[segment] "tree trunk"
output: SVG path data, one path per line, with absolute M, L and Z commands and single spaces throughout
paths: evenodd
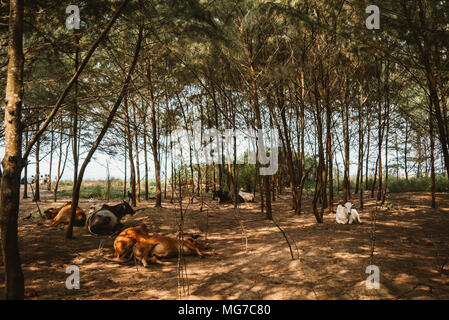
M 35 152 L 35 163 L 36 161 L 35 168 L 35 182 L 34 180 L 35 187 L 33 201 L 35 202 L 39 202 L 40 200 L 40 169 L 39 165 L 40 145 L 40 139 L 38 139 L 36 143 Z
M 147 120 L 146 114 L 146 110 L 145 108 L 143 114 L 144 132 L 143 136 L 144 142 L 144 158 L 145 178 L 145 187 L 144 185 L 145 193 L 145 200 L 148 201 L 149 199 L 149 182 L 148 167 L 148 163 L 147 142 L 147 133 L 148 133 L 146 120 Z M 143 101 L 142 100 L 142 109 L 144 105 Z
M 329 194 L 329 202 L 328 204 L 329 208 L 329 212 L 334 212 L 334 189 L 333 168 L 333 164 L 332 141 L 331 125 L 332 117 L 332 112 L 329 99 L 329 89 L 326 89 L 326 139 L 327 169 L 328 178 Z
M 430 105 L 429 120 L 429 125 L 430 145 L 430 149 L 431 181 L 431 189 L 432 197 L 431 206 L 432 208 L 436 208 L 436 196 L 435 191 L 436 193 L 435 176 L 435 140 L 434 133 L 433 116 L 432 105 Z
M 137 127 L 138 129 L 136 114 L 137 112 L 136 107 L 134 102 L 134 100 L 132 104 L 133 106 L 133 117 L 135 145 L 136 163 L 136 198 L 137 202 L 140 202 L 141 187 L 140 182 L 141 181 L 140 176 L 140 170 L 139 151 L 138 136 L 138 132 Z
M 54 202 L 58 201 L 57 200 L 57 195 L 59 183 L 65 169 L 66 162 L 68 157 L 68 150 L 70 143 L 68 142 L 65 158 L 64 163 L 64 165 L 61 172 L 62 155 L 63 135 L 63 118 L 61 115 L 60 122 L 60 129 L 59 150 L 58 166 L 57 171 L 57 178 L 55 182 L 54 191 L 53 189 L 54 198 Z
M 23 0 L 11 0 L 9 8 L 8 61 L 5 97 L 4 129 L 5 153 L 2 163 L 3 171 L 1 176 L 0 205 L 1 247 L 5 277 L 6 299 L 24 299 L 24 280 L 19 253 L 17 225 L 20 196 L 20 177 L 23 164 L 22 155 L 22 130 L 21 125 L 23 90 L 23 68 L 24 64 L 23 47 L 23 17 L 24 7 Z
M 123 198 L 126 198 L 127 196 L 127 151 L 128 153 L 127 144 L 127 139 L 126 130 L 124 130 L 125 135 L 124 140 L 124 175 L 123 194 Z
M 25 163 L 24 170 L 24 184 L 23 199 L 27 199 L 28 197 L 28 163 Z M 28 130 L 26 130 L 25 135 L 25 145 L 29 144 L 28 143 Z
M 148 52 L 146 53 L 147 71 L 146 76 L 147 74 L 148 85 L 150 104 L 150 115 L 152 130 L 152 145 L 151 143 L 153 154 L 155 171 L 156 187 L 156 200 L 155 207 L 161 207 L 162 205 L 161 181 L 160 176 L 160 164 L 158 150 L 158 135 L 156 113 L 156 109 L 154 95 L 152 80 L 152 69 L 150 57 Z
M 350 155 L 349 129 L 349 107 L 346 102 L 344 105 L 344 110 L 342 110 L 343 127 L 344 145 L 344 179 L 343 183 L 344 193 L 344 203 L 348 202 L 350 199 L 350 170 L 349 166 L 350 164 L 349 159 Z
M 245 51 L 248 65 L 251 88 L 252 108 L 255 115 L 256 121 L 256 129 L 262 130 L 262 121 L 259 103 L 258 90 L 255 72 L 254 67 L 253 57 L 252 56 L 253 54 L 250 49 L 242 24 L 241 18 L 239 15 L 238 18 L 241 30 L 241 35 L 244 40 L 245 44 Z M 265 192 L 264 197 L 266 211 L 266 219 L 272 220 L 271 194 L 270 179 L 268 175 L 264 175 L 261 180 L 262 180 L 261 189 L 261 193 Z M 265 152 L 265 148 L 264 146 L 263 139 L 257 142 L 259 143 L 259 152 Z M 257 171 L 256 174 L 260 174 Z
M 72 196 L 71 218 L 66 232 L 66 238 L 70 240 L 73 236 L 73 226 L 75 219 L 76 209 L 78 205 L 81 185 L 83 179 L 84 173 L 89 163 L 107 131 L 114 118 L 115 115 L 124 97 L 128 91 L 129 84 L 136 65 L 137 63 L 141 47 L 143 36 L 143 23 L 139 29 L 139 33 L 135 51 L 133 61 L 130 67 L 129 71 L 125 80 L 121 91 L 98 137 L 94 142 L 85 159 L 80 169 L 79 174 L 73 195 Z
M 73 132 L 72 130 L 73 139 L 72 148 L 74 165 L 73 180 L 73 188 L 72 192 L 74 192 L 76 181 L 78 174 L 79 159 L 78 152 L 78 78 L 74 82 L 74 91 L 73 122 Z M 79 57 L 79 45 L 78 47 L 79 39 L 76 35 L 76 42 L 75 65 L 75 73 L 78 69 Z
M 51 191 L 52 179 L 51 181 L 52 171 L 53 158 L 54 146 L 54 130 L 52 130 L 51 133 L 51 141 L 50 154 L 50 158 L 49 171 L 47 181 L 47 191 Z
M 299 202 L 297 190 L 297 182 L 296 175 L 294 171 L 293 160 L 293 155 L 289 133 L 285 110 L 284 88 L 282 87 L 277 90 L 278 100 L 278 110 L 281 116 L 283 131 L 283 133 L 279 130 L 281 136 L 285 142 L 285 148 L 287 152 L 286 157 L 288 173 L 289 181 L 292 194 L 292 207 L 296 215 L 300 215 L 299 208 Z M 273 112 L 272 117 L 276 119 L 276 116 Z M 277 120 L 274 121 L 277 122 Z
M 368 190 L 369 170 L 369 161 L 370 149 L 371 129 L 371 123 L 369 118 L 368 117 L 368 111 L 367 114 L 367 147 L 365 161 L 365 177 L 366 175 L 365 182 L 365 189 Z
M 130 183 L 132 199 L 132 206 L 136 206 L 136 174 L 134 162 L 133 151 L 133 146 L 130 125 L 129 110 L 127 93 L 124 98 L 124 103 L 125 111 L 124 109 L 125 121 L 125 129 L 127 138 L 128 152 L 128 156 L 130 164 Z
M 405 130 L 405 137 L 404 154 L 404 168 L 406 180 L 408 181 L 408 169 L 407 162 L 408 144 L 408 136 L 409 132 L 408 127 L 408 122 L 406 118 L 405 123 L 406 123 Z

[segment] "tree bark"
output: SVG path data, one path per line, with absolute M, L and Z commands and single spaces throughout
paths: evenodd
M 131 133 L 129 113 L 129 109 L 127 93 L 126 93 L 124 98 L 124 102 L 125 128 L 127 139 L 128 151 L 128 155 L 130 166 L 130 183 L 132 199 L 132 206 L 136 206 L 136 174 L 134 162 L 133 151 L 133 146 Z
M 19 250 L 17 224 L 20 198 L 20 177 L 23 164 L 22 155 L 22 130 L 21 126 L 23 89 L 23 68 L 24 64 L 23 47 L 23 21 L 24 5 L 23 0 L 10 0 L 8 47 L 8 61 L 5 97 L 4 129 L 5 147 L 5 153 L 2 163 L 3 171 L 1 175 L 0 206 L 1 247 L 5 277 L 6 299 L 24 299 L 24 278 L 21 265 Z
M 156 113 L 156 108 L 155 103 L 153 86 L 152 79 L 152 70 L 151 61 L 148 53 L 146 53 L 147 71 L 146 76 L 147 74 L 149 96 L 150 102 L 150 115 L 152 130 L 152 145 L 151 143 L 153 154 L 155 171 L 156 187 L 156 200 L 155 207 L 161 207 L 162 205 L 161 181 L 160 176 L 160 165 L 158 149 L 158 135 Z

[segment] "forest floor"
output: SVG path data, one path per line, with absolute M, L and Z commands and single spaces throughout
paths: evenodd
M 240 204 L 240 218 L 245 231 L 247 245 L 232 205 L 219 205 L 208 196 L 202 214 L 196 200 L 187 208 L 184 232 L 204 235 L 216 254 L 202 259 L 198 257 L 185 257 L 188 280 L 182 299 L 449 299 L 449 194 L 437 194 L 438 209 L 430 209 L 430 193 L 413 193 L 391 194 L 386 207 L 378 208 L 367 192 L 365 199 L 365 210 L 359 211 L 362 221 L 360 225 L 336 225 L 334 213 L 324 215 L 324 224 L 317 224 L 312 213 L 311 199 L 305 198 L 302 216 L 295 216 L 290 208 L 290 195 L 284 194 L 273 205 L 274 218 L 290 238 L 295 259 L 292 260 L 289 248 L 282 234 L 272 221 L 265 220 L 259 209 L 260 203 Z M 178 299 L 177 259 L 169 259 L 173 265 L 151 265 L 147 268 L 130 264 L 120 264 L 106 260 L 104 256 L 113 254 L 113 237 L 97 237 L 88 233 L 85 228 L 75 228 L 73 240 L 64 240 L 64 227 L 49 227 L 49 221 L 39 219 L 35 203 L 23 199 L 19 219 L 19 235 L 21 259 L 25 280 L 25 291 L 35 290 L 39 295 L 32 299 Z M 147 208 L 132 216 L 126 216 L 123 221 L 127 227 L 145 222 L 153 234 L 175 235 L 178 229 L 179 206 L 164 200 L 162 209 L 154 209 L 154 201 L 140 203 L 137 208 Z M 66 290 L 66 268 L 69 264 L 79 266 L 81 288 L 77 290 Z M 366 289 L 366 267 L 374 264 L 380 269 L 380 289 Z M 52 202 L 50 193 L 42 192 L 41 210 L 65 204 L 68 198 L 63 198 L 57 203 Z M 81 199 L 80 206 L 87 212 L 90 206 L 105 201 Z M 0 297 L 4 294 L 4 269 L 0 267 Z M 358 199 L 353 199 L 355 208 L 359 208 Z M 24 220 L 31 212 L 34 218 Z

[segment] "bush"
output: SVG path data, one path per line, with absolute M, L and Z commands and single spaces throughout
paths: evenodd
M 411 177 L 409 180 L 403 179 L 396 180 L 396 179 L 389 180 L 388 187 L 388 191 L 392 193 L 409 192 L 418 192 L 431 191 L 431 178 L 427 176 L 422 177 Z M 436 192 L 449 192 L 449 183 L 448 178 L 438 175 L 435 180 Z

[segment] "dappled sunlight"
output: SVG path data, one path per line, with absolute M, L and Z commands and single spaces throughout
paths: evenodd
M 232 205 L 220 206 L 209 197 L 204 197 L 211 209 L 200 212 L 198 200 L 191 204 L 185 201 L 187 209 L 184 222 L 184 233 L 205 236 L 215 255 L 202 258 L 194 256 L 185 257 L 190 295 L 182 295 L 186 299 L 407 299 L 449 298 L 449 268 L 447 264 L 449 233 L 449 217 L 443 209 L 449 207 L 449 195 L 438 194 L 439 209 L 428 209 L 429 194 L 408 196 L 403 194 L 390 196 L 394 206 L 389 209 L 378 207 L 376 215 L 375 246 L 372 263 L 380 267 L 380 290 L 367 290 L 365 268 L 370 264 L 372 225 L 376 203 L 370 198 L 365 199 L 365 209 L 360 212 L 363 224 L 357 225 L 340 225 L 335 223 L 335 213 L 325 214 L 323 224 L 317 224 L 311 210 L 310 201 L 304 200 L 303 214 L 294 216 L 289 207 L 290 195 L 283 195 L 273 205 L 274 217 L 289 239 L 295 260 L 291 259 L 290 250 L 283 235 L 275 225 L 260 214 L 259 203 L 248 203 L 240 207 L 240 214 L 235 216 Z M 146 268 L 133 262 L 121 264 L 107 260 L 112 254 L 114 236 L 92 236 L 83 228 L 74 228 L 74 240 L 64 239 L 64 226 L 52 228 L 38 217 L 36 205 L 27 200 L 22 205 L 21 218 L 32 212 L 34 218 L 20 221 L 19 230 L 22 262 L 26 281 L 26 290 L 35 289 L 39 295 L 35 299 L 178 299 L 177 259 L 167 259 L 171 265 L 150 265 Z M 126 216 L 122 222 L 129 227 L 146 223 L 150 234 L 161 234 L 176 236 L 179 219 L 178 203 L 171 204 L 163 201 L 163 208 L 154 208 L 152 203 L 141 202 L 137 208 L 144 208 L 133 216 Z M 80 272 L 82 287 L 78 290 L 66 290 L 65 283 L 67 276 L 65 270 L 68 265 L 78 265 Z M 82 199 L 79 207 L 86 209 L 93 203 Z M 413 197 L 413 209 L 405 202 Z M 237 216 L 241 219 L 244 229 L 243 234 Z M 57 206 L 47 199 L 46 206 Z M 4 290 L 0 281 L 0 291 Z

